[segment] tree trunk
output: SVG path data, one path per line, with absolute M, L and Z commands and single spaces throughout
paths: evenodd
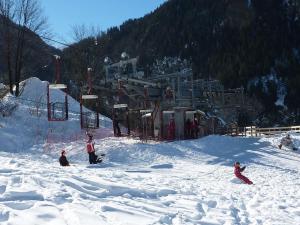
M 21 72 L 23 65 L 23 52 L 25 41 L 25 29 L 23 26 L 20 30 L 20 32 L 18 35 L 18 40 L 16 56 L 15 74 L 15 88 L 16 86 L 15 96 L 18 97 L 20 93 L 19 86 L 21 76 Z
M 12 71 L 11 54 L 11 37 L 10 32 L 8 27 L 7 33 L 6 40 L 7 44 L 6 42 L 6 47 L 7 45 L 6 52 L 7 67 L 8 71 L 9 87 L 10 93 L 13 94 L 13 86 Z
M 12 56 L 12 47 L 11 49 L 12 43 L 12 36 L 10 26 L 10 21 L 8 17 L 6 16 L 4 16 L 0 19 L 2 20 L 3 28 L 4 28 L 2 34 L 3 34 L 5 43 L 3 47 L 4 49 L 6 59 L 8 75 L 9 87 L 10 93 L 13 94 L 13 82 L 12 75 L 13 77 L 12 64 L 11 58 Z

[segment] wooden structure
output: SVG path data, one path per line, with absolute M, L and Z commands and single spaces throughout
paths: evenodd
M 154 127 L 153 114 L 153 110 L 149 109 L 147 110 L 140 110 L 141 120 L 142 125 L 141 127 L 141 131 L 140 138 L 143 140 L 153 139 L 154 137 Z
M 300 126 L 279 127 L 261 128 L 253 126 L 249 126 L 251 127 L 247 127 L 243 128 L 243 135 L 246 136 L 261 136 L 265 135 L 269 136 L 270 135 L 274 135 L 291 131 L 298 133 L 300 133 Z

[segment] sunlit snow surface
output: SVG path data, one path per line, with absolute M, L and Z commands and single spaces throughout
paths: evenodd
M 90 166 L 85 149 L 85 137 L 79 127 L 79 117 L 76 111 L 79 107 L 76 101 L 70 100 L 70 105 L 73 111 L 68 122 L 48 123 L 46 116 L 36 117 L 28 113 L 31 106 L 20 101 L 16 112 L 10 117 L 1 118 L 0 136 L 0 225 L 99 225 L 103 224 L 116 225 L 159 225 L 202 224 L 206 225 L 219 224 L 279 224 L 300 224 L 300 178 L 299 174 L 300 164 L 300 153 L 287 150 L 279 150 L 277 146 L 281 137 L 263 138 L 238 138 L 218 136 L 211 136 L 197 140 L 166 143 L 143 143 L 137 140 L 111 137 L 111 122 L 106 118 L 102 118 L 102 127 L 96 136 L 96 150 L 107 154 L 103 164 Z M 244 173 L 255 183 L 251 186 L 243 184 L 233 176 L 233 164 L 236 160 L 247 166 Z M 59 166 L 58 157 L 61 149 L 66 149 L 68 158 L 72 165 L 65 168 Z M 292 134 L 296 146 L 300 146 L 300 135 Z M 42 83 L 36 79 L 34 87 L 38 88 Z M 33 99 L 32 94 L 28 94 L 26 98 Z M 6 101 L 16 101 L 8 97 Z

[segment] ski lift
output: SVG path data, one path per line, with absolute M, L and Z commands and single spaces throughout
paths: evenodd
M 114 135 L 117 136 L 122 136 L 122 132 L 124 135 L 124 129 L 128 136 L 130 135 L 129 114 L 128 105 L 126 104 L 115 104 L 113 107 L 113 113 L 112 111 L 113 121 L 113 125 Z M 126 131 L 127 128 L 127 133 Z
M 91 73 L 92 69 L 88 67 L 87 71 L 88 77 L 87 77 L 89 89 L 88 90 L 87 95 L 81 95 L 80 102 L 80 110 L 81 128 L 84 129 L 95 129 L 99 128 L 99 113 L 94 111 L 91 111 L 83 107 L 83 105 L 93 107 L 98 107 L 98 96 L 96 95 L 92 95 L 91 92 L 92 88 L 91 77 Z
M 56 75 L 56 80 L 54 84 L 48 84 L 47 87 L 47 103 L 48 121 L 64 121 L 68 120 L 68 104 L 67 89 L 67 85 L 58 83 L 60 78 L 60 56 L 54 55 L 55 59 Z M 64 101 L 60 100 L 54 101 L 51 97 L 51 90 L 63 90 L 65 94 L 64 99 Z

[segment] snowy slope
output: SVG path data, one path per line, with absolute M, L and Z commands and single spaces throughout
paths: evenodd
M 125 138 L 104 137 L 100 135 L 96 142 L 97 152 L 105 152 L 107 156 L 102 164 L 89 166 L 84 147 L 84 135 L 68 139 L 63 138 L 55 143 L 46 143 L 48 139 L 37 139 L 32 133 L 39 120 L 40 133 L 47 133 L 49 125 L 44 117 L 27 116 L 30 105 L 18 100 L 19 108 L 10 118 L 0 118 L 0 122 L 5 125 L 0 131 L 0 217 L 0 225 L 51 225 L 127 225 L 170 225 L 255 224 L 270 225 L 299 224 L 300 218 L 300 178 L 299 174 L 300 164 L 299 153 L 285 150 L 280 150 L 276 147 L 281 137 L 261 138 L 238 138 L 218 136 L 211 136 L 196 140 L 167 143 L 143 143 L 137 140 Z M 74 113 L 69 121 L 50 126 L 58 134 L 70 136 L 79 131 L 78 115 Z M 244 174 L 254 182 L 252 186 L 241 184 L 233 175 L 233 164 L 236 160 L 247 166 Z M 72 166 L 65 168 L 60 167 L 57 161 L 62 148 L 67 149 L 67 155 Z M 300 147 L 300 134 L 291 134 L 295 139 L 295 145 Z M 109 122 L 107 118 L 107 122 L 99 132 L 108 132 Z M 22 150 L 18 148 L 18 142 L 23 142 Z M 75 110 L 78 103 L 70 101 Z M 13 147 L 11 140 L 15 140 L 17 147 Z M 26 98 L 33 99 L 33 94 L 28 94 Z M 18 101 L 7 97 L 6 101 Z M 42 83 L 37 80 L 38 86 Z M 26 89 L 22 94 L 26 95 Z

